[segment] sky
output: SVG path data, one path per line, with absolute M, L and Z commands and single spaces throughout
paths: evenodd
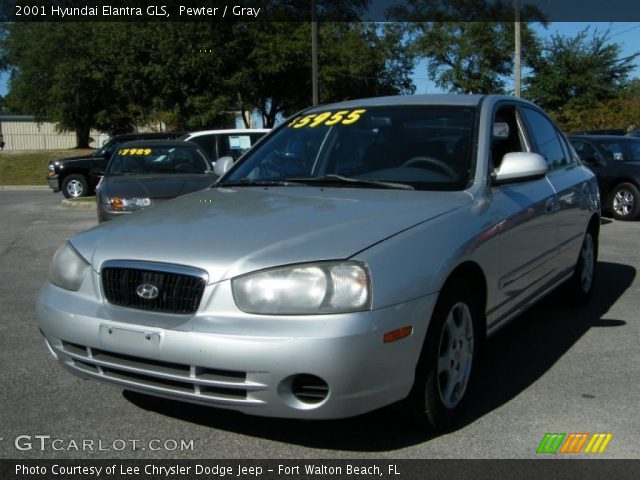
M 599 22 L 595 23 L 575 22 L 564 22 L 560 23 L 551 23 L 545 28 L 537 25 L 535 29 L 542 38 L 548 37 L 556 33 L 567 36 L 574 36 L 582 30 L 588 27 L 592 30 L 604 31 L 610 29 L 611 37 L 611 41 L 618 43 L 622 46 L 622 55 L 627 56 L 640 51 L 640 22 Z M 422 61 L 416 65 L 412 77 L 414 83 L 416 87 L 415 93 L 419 94 L 428 93 L 440 93 L 441 91 L 427 77 L 426 62 Z M 0 95 L 6 95 L 8 88 L 8 76 L 3 72 L 0 76 Z M 635 60 L 636 68 L 631 75 L 633 77 L 640 77 L 640 58 Z

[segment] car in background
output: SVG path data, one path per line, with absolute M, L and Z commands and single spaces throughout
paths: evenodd
M 227 156 L 232 157 L 234 161 L 247 151 L 261 138 L 271 130 L 267 129 L 222 129 L 220 130 L 210 130 L 190 132 L 178 138 L 181 140 L 190 141 L 198 144 L 205 152 L 208 156 L 214 166 L 219 158 Z
M 488 337 L 559 286 L 566 286 L 565 298 L 586 303 L 594 290 L 600 221 L 598 189 L 594 174 L 582 165 L 560 131 L 543 111 L 528 101 L 508 96 L 454 95 L 411 95 L 355 100 L 313 107 L 289 119 L 234 163 L 219 160 L 216 168 L 231 167 L 214 186 L 75 235 L 55 253 L 48 281 L 36 301 L 37 322 L 53 355 L 72 373 L 148 394 L 265 416 L 310 419 L 345 418 L 403 401 L 415 424 L 444 430 L 459 420 L 479 372 L 478 365 Z
M 75 198 L 90 195 L 94 190 L 100 178 L 92 178 L 91 169 L 105 169 L 108 162 L 118 145 L 124 142 L 142 139 L 168 139 L 180 137 L 184 132 L 151 132 L 149 133 L 137 133 L 117 135 L 108 140 L 105 144 L 88 155 L 71 157 L 49 161 L 48 168 L 47 182 L 50 188 L 55 192 L 61 191 L 66 198 Z
M 602 199 L 603 210 L 611 212 L 617 220 L 633 220 L 639 217 L 640 211 L 640 139 L 631 136 L 577 135 L 571 135 L 569 139 L 573 147 L 583 163 L 589 167 L 596 175 Z
M 103 222 L 136 211 L 150 207 L 169 199 L 209 187 L 216 179 L 211 165 L 206 155 L 199 146 L 189 142 L 174 140 L 141 140 L 120 144 L 111 159 L 97 189 L 98 221 Z
M 603 128 L 601 129 L 594 129 L 578 131 L 571 133 L 571 135 L 625 135 L 627 130 L 615 128 Z

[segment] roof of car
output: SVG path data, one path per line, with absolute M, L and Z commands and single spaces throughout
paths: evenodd
M 307 111 L 323 111 L 329 109 L 367 107 L 415 105 L 422 105 L 443 106 L 447 105 L 469 107 L 477 107 L 483 100 L 488 99 L 494 102 L 502 100 L 521 103 L 531 105 L 535 104 L 518 97 L 503 95 L 453 94 L 420 94 L 418 95 L 403 95 L 357 99 L 312 107 Z
M 130 133 L 114 135 L 112 138 L 125 141 L 128 138 L 151 139 L 160 138 L 158 139 L 171 138 L 175 138 L 184 134 L 186 132 L 138 132 L 136 133 Z
M 168 139 L 153 139 L 149 140 L 137 140 L 121 143 L 118 148 L 145 147 L 178 147 L 180 146 L 193 148 L 195 147 L 200 148 L 197 144 L 188 141 Z
M 200 131 L 188 132 L 183 136 L 188 136 L 192 138 L 203 135 L 220 134 L 239 134 L 262 133 L 266 133 L 270 131 L 270 129 L 219 129 L 215 130 L 206 130 Z

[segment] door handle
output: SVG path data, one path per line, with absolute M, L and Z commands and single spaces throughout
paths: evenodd
M 547 214 L 551 214 L 557 211 L 558 209 L 558 201 L 555 196 L 547 199 L 545 203 L 545 213 Z

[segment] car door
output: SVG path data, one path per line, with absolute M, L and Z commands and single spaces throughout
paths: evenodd
M 493 254 L 499 268 L 495 283 L 495 295 L 488 313 L 489 327 L 518 309 L 530 299 L 545 291 L 553 282 L 554 273 L 553 257 L 555 253 L 557 238 L 555 231 L 554 218 L 557 213 L 557 197 L 553 188 L 546 178 L 542 178 L 494 186 L 491 189 L 492 205 L 499 232 L 493 243 Z M 507 131 L 508 135 L 500 139 L 494 134 L 491 144 L 490 162 L 494 168 L 499 168 L 502 159 L 506 153 L 529 151 L 533 148 L 531 142 L 527 137 L 517 110 L 514 104 L 507 103 L 499 106 L 494 115 L 494 131 Z
M 549 169 L 547 177 L 557 196 L 557 202 L 555 206 L 557 213 L 552 217 L 552 221 L 557 239 L 557 254 L 554 260 L 554 267 L 558 276 L 563 276 L 573 269 L 577 260 L 588 220 L 588 213 L 585 209 L 586 202 L 585 198 L 590 190 L 586 180 L 580 181 L 583 176 L 577 171 L 578 165 L 563 136 L 552 122 L 541 112 L 530 107 L 526 106 L 521 108 L 522 113 L 537 153 L 541 154 L 547 162 Z
M 599 189 L 602 196 L 605 198 L 610 190 L 610 183 L 611 183 L 608 166 L 603 154 L 599 152 L 595 145 L 585 139 L 579 138 L 572 138 L 570 141 L 583 164 L 585 165 L 596 175 Z

